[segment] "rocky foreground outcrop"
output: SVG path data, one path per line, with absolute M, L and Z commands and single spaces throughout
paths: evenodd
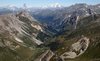
M 87 49 L 89 45 L 90 41 L 89 42 L 89 38 L 85 37 L 83 37 L 80 39 L 75 43 L 71 45 L 70 51 L 64 53 L 60 56 L 63 60 L 64 61 L 64 59 L 68 59 L 68 58 L 72 59 L 77 57 L 84 53 Z

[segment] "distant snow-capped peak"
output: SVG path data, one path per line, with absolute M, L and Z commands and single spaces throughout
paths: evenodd
M 59 8 L 64 7 L 59 3 L 52 3 L 54 4 L 50 4 L 46 6 L 41 7 L 43 8 Z
M 50 7 L 59 8 L 57 7 L 62 7 L 62 5 L 58 3 L 53 3 L 55 4 L 51 4 Z

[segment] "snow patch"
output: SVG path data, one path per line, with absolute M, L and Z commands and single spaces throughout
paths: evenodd
M 61 7 L 62 6 L 58 3 L 55 3 L 50 6 L 56 8 Z

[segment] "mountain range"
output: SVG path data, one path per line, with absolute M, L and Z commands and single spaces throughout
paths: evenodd
M 100 60 L 100 39 L 100 24 L 100 4 L 94 5 L 81 4 L 77 4 L 67 7 L 59 7 L 59 6 L 57 3 L 58 6 L 53 8 L 27 8 L 9 7 L 0 7 L 0 61 L 93 61 Z

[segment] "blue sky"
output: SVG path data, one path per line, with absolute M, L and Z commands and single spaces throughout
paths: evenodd
M 22 7 L 24 3 L 28 6 L 31 7 L 40 7 L 47 6 L 58 3 L 63 6 L 67 6 L 78 3 L 85 3 L 94 5 L 95 4 L 99 4 L 100 2 L 100 0 L 0 0 L 0 6 L 14 5 L 20 7 Z

